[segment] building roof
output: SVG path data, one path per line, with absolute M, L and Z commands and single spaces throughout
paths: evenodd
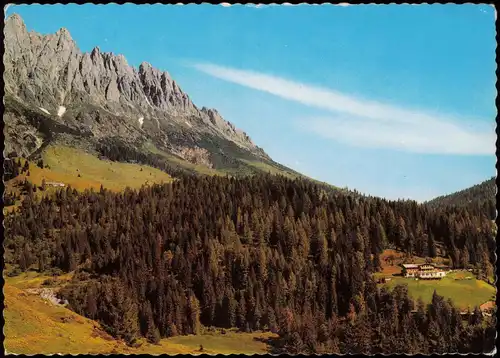
M 65 187 L 65 184 L 64 183 L 54 182 L 47 182 L 44 184 L 51 186 L 56 186 Z
M 402 264 L 402 268 L 403 267 L 407 269 L 415 268 L 415 269 L 419 267 L 419 265 L 415 264 Z
M 409 268 L 419 268 L 423 266 L 429 266 L 436 267 L 440 267 L 440 266 L 432 264 L 433 263 L 422 263 L 420 264 L 402 264 L 401 266 L 408 269 Z

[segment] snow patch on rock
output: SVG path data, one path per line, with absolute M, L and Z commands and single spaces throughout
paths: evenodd
M 47 114 L 51 115 L 50 114 L 50 112 L 46 109 L 42 107 L 39 107 L 39 109 Z
M 62 117 L 62 116 L 65 112 L 66 111 L 66 107 L 62 106 L 59 106 L 57 115 L 60 117 Z
M 192 125 L 187 121 L 184 122 L 189 126 L 187 127 L 190 127 L 191 129 Z
M 144 119 L 144 117 L 142 116 L 138 118 L 139 125 L 142 127 Z

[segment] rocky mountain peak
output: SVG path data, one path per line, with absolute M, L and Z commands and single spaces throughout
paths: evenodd
M 209 119 L 212 124 L 215 125 L 219 124 L 224 123 L 224 121 L 216 109 L 206 108 L 207 107 L 202 107 L 201 112 L 208 116 Z
M 24 28 L 26 28 L 25 24 L 22 18 L 16 13 L 15 13 L 11 15 L 5 20 L 5 27 Z
M 139 66 L 139 71 L 146 72 L 146 71 L 150 71 L 154 68 L 153 67 L 149 62 L 143 61 Z
M 93 57 L 96 57 L 101 55 L 101 52 L 99 46 L 97 46 L 93 48 L 90 54 L 92 58 Z
M 21 17 L 17 14 L 13 14 L 7 18 L 5 22 L 4 33 L 5 38 L 5 42 L 9 41 L 10 42 L 21 42 L 25 41 L 29 39 L 26 26 L 24 22 Z
M 55 35 L 60 37 L 61 39 L 69 41 L 73 41 L 72 37 L 71 37 L 70 33 L 67 29 L 63 27 L 58 30 Z
M 6 29 L 8 27 L 20 29 L 26 29 L 26 25 L 25 25 L 24 21 L 20 15 L 16 13 L 14 13 L 7 17 L 5 21 L 5 25 Z
M 159 70 L 147 62 L 142 62 L 137 69 L 129 65 L 124 56 L 104 52 L 97 46 L 88 53 L 81 53 L 69 31 L 63 27 L 54 34 L 43 35 L 32 32 L 28 34 L 25 24 L 19 15 L 13 14 L 6 21 L 5 31 L 4 80 L 7 93 L 24 103 L 33 105 L 52 115 L 56 113 L 81 111 L 89 105 L 99 107 L 116 116 L 124 117 L 134 126 L 152 132 L 170 128 L 177 123 L 188 126 L 190 131 L 204 132 L 223 137 L 251 151 L 257 148 L 244 133 L 238 130 L 221 116 L 217 110 L 204 108 L 200 111 L 172 78 L 168 72 Z M 150 121 L 154 126 L 142 126 Z M 150 133 L 155 136 L 163 133 Z

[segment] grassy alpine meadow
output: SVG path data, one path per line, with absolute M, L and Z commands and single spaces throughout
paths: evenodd
M 35 168 L 33 173 L 30 173 L 34 184 L 40 185 L 43 178 L 47 181 L 59 181 L 78 189 L 83 189 L 90 188 L 99 189 L 101 185 L 106 188 L 115 191 L 120 191 L 127 187 L 134 188 L 138 188 L 145 184 L 171 182 L 172 178 L 166 173 L 158 169 L 149 166 L 130 163 L 124 163 L 101 160 L 93 155 L 81 150 L 63 146 L 49 146 L 43 153 L 43 163 L 50 166 L 50 172 L 45 171 L 46 169 Z
M 253 332 L 249 333 L 235 332 L 228 332 L 223 334 L 219 331 L 212 333 L 204 333 L 199 335 L 179 336 L 160 340 L 158 345 L 144 343 L 139 347 L 131 350 L 131 354 L 163 354 L 161 353 L 173 354 L 249 354 L 248 355 L 269 353 L 271 348 L 265 341 L 270 338 L 274 338 L 278 335 L 268 332 Z M 204 348 L 200 352 L 200 346 Z
M 85 352 L 92 353 L 111 353 L 115 347 L 114 340 L 91 321 L 80 316 L 63 307 L 57 307 L 43 300 L 38 296 L 30 294 L 23 290 L 6 283 L 4 287 L 5 305 L 4 315 L 5 323 L 4 331 L 5 339 L 4 343 L 7 353 L 24 354 L 40 353 L 44 354 Z
M 298 176 L 292 173 L 286 172 L 269 164 L 262 162 L 240 159 L 241 161 L 250 166 L 258 169 L 264 172 L 274 175 L 282 175 L 291 179 L 294 179 L 298 177 Z
M 264 354 L 269 351 L 269 346 L 264 341 L 277 335 L 267 332 L 240 333 L 234 330 L 223 332 L 219 329 L 212 332 L 204 328 L 202 334 L 162 339 L 158 344 L 151 344 L 140 338 L 134 346 L 129 346 L 122 341 L 112 337 L 96 322 L 79 315 L 65 307 L 56 305 L 30 291 L 42 287 L 58 288 L 69 282 L 72 277 L 72 273 L 58 276 L 54 276 L 34 271 L 28 271 L 12 277 L 5 276 L 4 294 L 5 298 L 5 308 L 4 312 L 5 326 L 4 331 L 6 352 L 18 354 L 84 354 L 173 354 L 228 354 L 232 353 L 241 354 Z M 52 279 L 52 286 L 44 283 L 48 279 Z M 5 271 L 10 272 L 13 267 L 7 267 Z M 203 352 L 199 350 L 203 345 Z
M 42 154 L 43 163 L 49 167 L 40 168 L 33 162 L 29 162 L 29 176 L 25 173 L 21 174 L 16 178 L 7 182 L 12 188 L 16 182 L 21 182 L 25 179 L 40 187 L 45 178 L 46 183 L 53 182 L 63 183 L 80 191 L 92 188 L 98 191 L 101 185 L 107 189 L 117 192 L 129 187 L 138 188 L 147 183 L 167 183 L 173 180 L 171 176 L 161 170 L 145 165 L 130 163 L 125 163 L 102 160 L 82 150 L 63 146 L 49 146 Z M 24 165 L 26 159 L 20 158 L 21 164 Z
M 26 171 L 15 178 L 5 182 L 6 192 L 21 195 L 22 183 L 25 179 L 38 187 L 42 186 L 43 180 L 47 183 L 53 182 L 60 183 L 80 191 L 87 189 L 99 190 L 101 186 L 115 192 L 123 191 L 127 186 L 135 190 L 145 184 L 162 183 L 168 183 L 174 180 L 171 176 L 161 170 L 145 165 L 116 162 L 101 159 L 80 149 L 63 146 L 49 146 L 42 154 L 44 168 L 39 168 L 35 162 L 29 162 L 29 176 Z M 35 197 L 39 198 L 44 195 L 49 195 L 58 189 L 47 184 L 45 191 L 36 191 Z M 15 204 L 4 208 L 4 214 L 13 211 L 20 205 L 22 200 L 17 200 Z M 25 165 L 26 159 L 20 157 L 21 165 Z
M 172 181 L 170 175 L 158 169 L 149 166 L 131 163 L 125 163 L 102 160 L 82 150 L 64 146 L 49 146 L 42 154 L 43 163 L 49 167 L 40 168 L 33 162 L 29 162 L 29 175 L 23 173 L 6 183 L 8 188 L 16 192 L 15 184 L 27 180 L 37 186 L 41 186 L 43 181 L 62 183 L 80 191 L 92 188 L 99 191 L 101 185 L 107 189 L 117 192 L 129 187 L 138 188 L 147 183 L 167 183 Z M 19 158 L 22 166 L 27 161 L 23 158 Z M 52 187 L 48 186 L 46 191 L 50 192 Z
M 264 354 L 269 353 L 269 348 L 267 344 L 263 343 L 265 340 L 278 337 L 277 335 L 270 332 L 263 332 L 241 333 L 233 329 L 225 331 L 218 330 L 214 332 L 205 332 L 200 335 L 177 336 L 167 339 L 168 342 L 179 344 L 192 349 L 198 349 L 202 344 L 204 352 L 216 352 L 219 354 L 234 354 L 236 351 L 239 354 Z
M 456 271 L 448 273 L 442 280 L 417 280 L 413 278 L 395 277 L 380 286 L 385 286 L 391 289 L 398 284 L 403 284 L 408 286 L 409 294 L 416 300 L 420 297 L 426 304 L 431 302 L 434 290 L 440 295 L 446 298 L 450 298 L 456 306 L 463 310 L 472 309 L 476 306 L 480 306 L 488 301 L 495 301 L 496 291 L 495 287 L 482 280 L 476 279 L 473 274 L 467 271 Z

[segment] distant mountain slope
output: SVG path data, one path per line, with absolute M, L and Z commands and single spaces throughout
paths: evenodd
M 496 211 L 495 207 L 496 199 L 496 186 L 495 179 L 493 176 L 492 178 L 471 187 L 452 194 L 438 197 L 427 202 L 426 204 L 432 207 L 448 207 L 452 206 L 457 207 L 466 207 L 471 210 L 484 212 L 494 220 Z
M 97 46 L 89 53 L 81 53 L 67 29 L 62 28 L 54 34 L 43 35 L 27 30 L 23 20 L 15 13 L 6 20 L 4 32 L 5 36 L 4 72 L 5 92 L 5 139 L 6 152 L 16 151 L 19 155 L 38 157 L 48 145 L 55 143 L 83 147 L 89 152 L 99 152 L 98 148 L 109 147 L 110 141 L 150 157 L 158 152 L 170 154 L 170 160 L 164 156 L 161 160 L 181 168 L 187 166 L 178 164 L 188 162 L 202 168 L 218 170 L 223 174 L 237 175 L 266 171 L 271 171 L 294 176 L 299 174 L 275 162 L 242 131 L 226 120 L 214 109 L 198 108 L 167 72 L 162 72 L 144 61 L 137 69 L 130 66 L 122 55 L 101 52 Z M 137 158 L 118 158 L 114 160 L 137 160 Z

